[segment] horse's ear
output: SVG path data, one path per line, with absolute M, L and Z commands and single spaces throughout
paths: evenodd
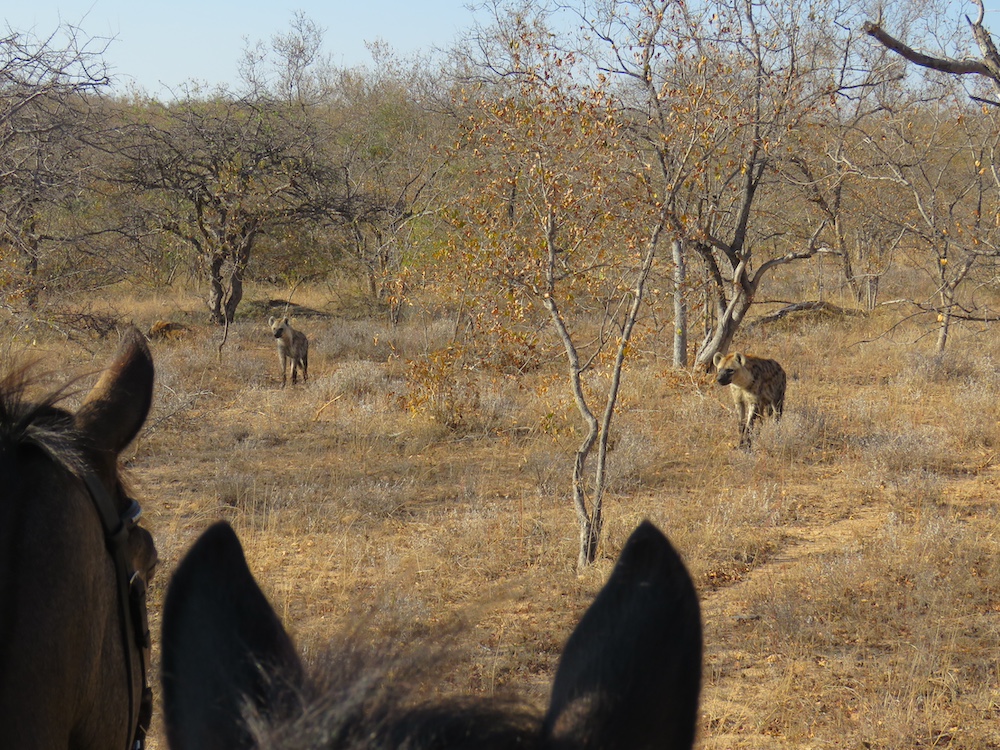
M 152 358 L 144 336 L 136 327 L 130 327 L 126 332 L 116 355 L 90 392 L 75 417 L 76 426 L 90 439 L 91 446 L 118 455 L 138 433 L 148 414 L 152 399 L 154 372 Z
M 583 747 L 610 750 L 685 750 L 691 747 L 695 736 L 701 678 L 702 644 L 700 609 L 693 583 L 678 553 L 656 527 L 646 520 L 632 533 L 609 579 L 571 635 L 563 651 L 553 685 L 550 706 L 543 725 L 546 738 L 554 747 Z
M 293 643 L 250 572 L 236 534 L 226 522 L 218 522 L 203 533 L 179 565 L 168 587 L 163 610 L 161 670 L 166 731 L 171 750 L 226 749 L 248 748 L 251 743 L 242 719 L 246 708 L 263 715 L 284 714 L 292 707 L 296 686 L 302 682 L 302 668 Z

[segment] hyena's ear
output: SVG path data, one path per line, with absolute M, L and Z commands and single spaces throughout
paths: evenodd
M 268 324 L 269 326 L 273 326 L 275 321 L 275 319 L 272 315 L 268 320 Z
M 723 352 L 716 352 L 713 358 L 713 363 L 717 369 L 724 358 Z
M 288 326 L 286 325 L 290 325 L 290 321 L 288 317 L 286 315 L 282 320 L 282 324 Z
M 171 750 L 198 750 L 204 748 L 248 748 L 251 743 L 243 721 L 246 708 L 266 716 L 284 716 L 292 710 L 303 670 L 292 641 L 250 572 L 237 536 L 227 522 L 218 522 L 202 534 L 178 566 L 168 587 L 163 610 L 161 675 L 166 732 Z
M 745 356 L 741 353 L 736 353 L 734 356 L 736 363 L 741 367 L 745 366 L 746 361 Z

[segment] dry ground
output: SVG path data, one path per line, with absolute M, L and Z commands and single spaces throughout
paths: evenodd
M 362 612 L 375 638 L 419 638 L 464 621 L 466 636 L 442 689 L 481 693 L 516 691 L 542 704 L 563 640 L 606 577 L 623 542 L 637 521 L 647 516 L 669 535 L 689 564 L 702 598 L 706 645 L 700 748 L 1000 748 L 1000 559 L 998 545 L 1000 349 L 996 329 L 958 334 L 945 360 L 936 360 L 915 330 L 899 329 L 884 337 L 890 318 L 785 320 L 742 337 L 739 347 L 780 360 L 790 375 L 785 420 L 765 426 L 752 452 L 739 451 L 728 396 L 707 377 L 671 371 L 664 358 L 670 342 L 649 343 L 628 370 L 616 430 L 604 555 L 590 571 L 576 575 L 576 523 L 568 497 L 570 456 L 577 439 L 574 413 L 562 387 L 560 360 L 519 378 L 480 374 L 461 391 L 462 430 L 448 430 L 429 409 L 413 410 L 409 362 L 447 343 L 451 323 L 415 312 L 399 327 L 342 315 L 318 289 L 305 303 L 330 315 L 292 319 L 311 339 L 309 384 L 282 389 L 264 304 L 248 304 L 219 355 L 220 332 L 198 324 L 198 302 L 184 297 L 116 297 L 116 311 L 146 327 L 160 317 L 184 321 L 192 330 L 152 344 L 158 377 L 153 413 L 126 463 L 163 560 L 153 591 L 151 618 L 158 629 L 160 600 L 171 570 L 198 533 L 216 518 L 229 518 L 243 537 L 251 566 L 308 657 Z M 92 372 L 109 357 L 117 342 L 19 332 L 8 352 L 31 349 L 64 374 Z M 164 749 L 158 726 L 151 746 Z

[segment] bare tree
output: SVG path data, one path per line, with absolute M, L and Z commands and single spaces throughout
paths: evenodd
M 347 196 L 341 226 L 348 257 L 365 278 L 372 301 L 387 307 L 392 321 L 397 322 L 405 292 L 408 259 L 419 253 L 417 241 L 434 235 L 442 209 L 449 201 L 442 193 L 454 126 L 428 107 L 429 92 L 436 84 L 423 67 L 426 61 L 403 61 L 386 49 L 375 46 L 375 67 L 340 71 L 334 92 L 336 127 L 340 136 L 335 157 L 343 167 Z
M 818 244 L 838 258 L 844 283 L 855 303 L 871 311 L 877 303 L 883 278 L 888 272 L 903 236 L 898 224 L 886 218 L 893 212 L 876 210 L 885 202 L 878 186 L 863 176 L 869 157 L 875 160 L 882 158 L 861 147 L 869 138 L 876 138 L 891 114 L 907 107 L 911 96 L 897 57 L 884 48 L 866 43 L 864 35 L 860 40 L 850 24 L 844 23 L 842 34 L 830 36 L 830 89 L 836 92 L 825 107 L 817 110 L 799 131 L 797 147 L 780 163 L 781 177 L 792 189 L 781 205 L 794 210 L 805 219 L 799 231 L 802 242 L 819 226 Z M 896 14 L 899 22 L 906 23 L 905 14 Z
M 261 40 L 247 45 L 239 66 L 242 81 L 247 90 L 246 95 L 252 98 L 271 97 L 304 107 L 314 105 L 323 97 L 332 66 L 323 49 L 324 29 L 302 11 L 296 11 L 293 15 L 288 32 L 273 35 L 268 43 Z
M 709 367 L 715 353 L 727 349 L 769 274 L 780 266 L 808 259 L 825 249 L 816 227 L 805 235 L 792 231 L 794 212 L 770 211 L 765 207 L 779 204 L 782 162 L 796 149 L 798 135 L 827 104 L 837 85 L 832 71 L 838 59 L 830 44 L 831 31 L 850 6 L 832 8 L 775 0 L 766 3 L 708 2 L 695 5 L 674 0 L 632 0 L 625 2 L 602 2 L 575 9 L 585 33 L 577 44 L 591 62 L 590 72 L 597 77 L 615 77 L 632 114 L 631 147 L 647 152 L 655 187 L 653 200 L 667 207 L 669 231 L 683 242 L 674 247 L 699 259 L 709 287 L 713 321 L 694 358 L 697 365 Z M 684 279 L 674 285 L 683 292 Z M 683 332 L 682 321 L 674 329 Z
M 973 37 L 982 55 L 981 59 L 960 59 L 944 55 L 937 55 L 920 52 L 883 29 L 881 20 L 875 22 L 867 21 L 863 26 L 864 31 L 878 42 L 910 62 L 924 68 L 957 76 L 978 76 L 989 81 L 1000 92 L 1000 54 L 990 32 L 983 24 L 985 13 L 983 0 L 968 0 L 978 8 L 975 20 L 965 16 Z M 974 96 L 973 98 L 994 106 L 1000 106 L 1000 102 Z
M 325 221 L 340 212 L 343 200 L 336 168 L 325 159 L 328 136 L 317 117 L 279 100 L 219 97 L 210 101 L 194 99 L 140 111 L 120 147 L 119 185 L 133 190 L 136 230 L 149 234 L 168 233 L 187 243 L 196 255 L 209 283 L 207 302 L 211 320 L 220 325 L 232 322 L 242 298 L 244 277 L 259 239 L 315 222 Z
M 914 301 L 919 308 L 935 314 L 938 329 L 936 351 L 943 354 L 954 320 L 996 321 L 997 315 L 979 305 L 974 296 L 963 292 L 981 259 L 998 256 L 997 220 L 1000 197 L 1000 176 L 995 165 L 999 145 L 996 110 L 1000 101 L 972 92 L 969 97 L 983 106 L 979 113 L 966 111 L 949 90 L 938 97 L 938 109 L 929 116 L 926 107 L 915 109 L 918 122 L 931 117 L 934 127 L 915 138 L 911 127 L 886 128 L 890 138 L 872 146 L 881 150 L 896 142 L 899 158 L 885 160 L 885 171 L 880 179 L 889 179 L 907 190 L 913 208 L 904 228 L 931 250 L 936 300 Z M 1000 54 L 989 30 L 983 24 L 986 11 L 982 0 L 968 0 L 978 9 L 974 19 L 964 16 L 981 58 L 923 52 L 884 30 L 882 20 L 864 23 L 863 30 L 887 49 L 925 70 L 945 74 L 958 81 L 970 76 L 1000 92 Z
M 301 13 L 296 13 L 288 32 L 248 47 L 240 68 L 246 90 L 241 96 L 224 89 L 209 97 L 189 94 L 166 106 L 151 101 L 133 111 L 118 150 L 117 183 L 127 191 L 126 202 L 133 207 L 130 230 L 137 239 L 167 234 L 189 246 L 208 282 L 207 304 L 212 321 L 221 325 L 232 321 L 242 299 L 244 279 L 255 250 L 264 238 L 285 249 L 316 237 L 325 226 L 346 224 L 358 197 L 335 145 L 343 138 L 331 113 L 330 66 L 322 51 L 322 29 Z
M 417 233 L 425 237 L 445 200 L 439 192 L 440 175 L 448 157 L 439 118 L 426 105 L 440 95 L 427 96 L 435 84 L 428 59 L 402 60 L 383 44 L 371 44 L 373 66 L 336 69 L 322 50 L 323 30 L 301 13 L 294 14 L 289 33 L 275 35 L 267 45 L 262 42 L 247 48 L 241 68 L 243 79 L 253 97 L 267 96 L 312 113 L 332 135 L 324 144 L 329 163 L 335 164 L 334 177 L 339 197 L 326 234 L 340 263 L 365 279 L 372 302 L 387 309 L 394 323 L 403 309 L 407 271 L 405 258 L 414 254 Z
M 865 147 L 875 154 L 864 176 L 882 191 L 881 210 L 886 221 L 897 227 L 911 267 L 921 270 L 930 283 L 931 295 L 914 297 L 911 304 L 928 314 L 930 331 L 936 330 L 936 353 L 944 353 L 954 322 L 966 320 L 984 321 L 997 320 L 998 313 L 976 298 L 978 283 L 977 271 L 985 260 L 1000 257 L 1000 234 L 995 221 L 1000 200 L 1000 189 L 992 163 L 1000 141 L 994 118 L 976 117 L 953 89 L 933 102 L 910 108 L 894 118 L 887 118 L 877 134 L 867 140 Z
M 475 57 L 481 77 L 489 81 L 470 96 L 464 143 L 475 182 L 455 217 L 461 233 L 453 249 L 453 270 L 464 306 L 480 328 L 489 332 L 491 350 L 516 349 L 522 335 L 547 326 L 566 358 L 569 393 L 582 425 L 580 441 L 573 457 L 571 487 L 580 536 L 578 568 L 595 561 L 603 530 L 609 440 L 624 373 L 649 278 L 666 225 L 666 211 L 656 211 L 648 199 L 645 166 L 638 153 L 618 146 L 627 122 L 618 103 L 604 91 L 574 83 L 570 61 L 545 43 L 547 33 L 541 20 L 498 11 L 493 28 L 484 31 L 477 41 L 495 43 L 497 47 Z
M 10 31 L 0 39 L 0 255 L 14 254 L 0 274 L 8 298 L 21 298 L 31 309 L 37 305 L 44 284 L 40 273 L 46 247 L 65 246 L 74 238 L 70 232 L 53 224 L 53 215 L 67 208 L 94 177 L 97 165 L 85 156 L 88 140 L 94 137 L 101 108 L 94 106 L 94 95 L 110 82 L 102 58 L 107 40 L 87 38 L 77 27 L 64 25 L 42 40 L 24 32 Z

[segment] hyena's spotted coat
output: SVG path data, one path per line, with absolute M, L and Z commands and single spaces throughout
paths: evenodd
M 277 319 L 272 316 L 269 320 L 269 325 L 276 340 L 282 376 L 282 386 L 285 387 L 287 380 L 288 363 L 291 359 L 292 381 L 293 385 L 297 383 L 297 375 L 300 371 L 304 382 L 308 380 L 308 339 L 303 332 L 293 329 L 287 317 Z
M 720 385 L 728 385 L 737 409 L 741 447 L 749 447 L 753 427 L 763 414 L 772 415 L 778 420 L 782 416 L 786 385 L 786 375 L 780 364 L 774 360 L 736 353 L 725 355 L 716 352 L 713 362 L 718 372 L 717 381 Z

